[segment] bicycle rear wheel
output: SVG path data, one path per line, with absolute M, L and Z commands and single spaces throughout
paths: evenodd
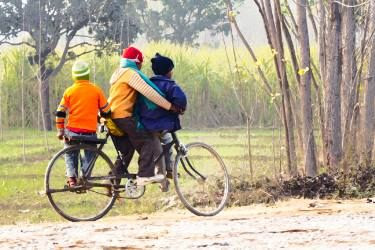
M 70 221 L 93 221 L 101 218 L 109 212 L 116 199 L 116 194 L 112 194 L 108 197 L 108 187 L 112 187 L 108 180 L 108 173 L 113 167 L 111 160 L 101 151 L 96 148 L 96 146 L 80 144 L 66 148 L 57 153 L 50 161 L 46 171 L 45 182 L 46 194 L 52 206 L 61 216 Z M 79 153 L 79 159 L 83 156 L 85 152 L 93 154 L 92 161 L 93 167 L 91 173 L 82 178 L 82 172 L 78 170 L 78 183 L 76 187 L 70 188 L 67 184 L 65 155 L 74 152 Z M 82 160 L 78 160 L 79 169 L 80 169 Z
M 213 216 L 220 212 L 225 206 L 229 198 L 230 186 L 229 176 L 224 163 L 216 151 L 209 145 L 202 143 L 191 143 L 186 146 L 186 153 L 180 152 L 177 154 L 173 172 L 173 176 L 176 190 L 178 195 L 185 206 L 189 210 L 193 213 L 199 216 Z

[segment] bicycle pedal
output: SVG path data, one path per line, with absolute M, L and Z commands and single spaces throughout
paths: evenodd
M 169 190 L 170 183 L 168 179 L 166 179 L 160 183 L 160 186 L 159 186 L 162 192 L 168 192 Z

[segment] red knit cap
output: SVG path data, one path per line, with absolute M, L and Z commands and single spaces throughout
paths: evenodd
M 143 61 L 143 55 L 141 51 L 134 47 L 129 47 L 123 50 L 122 58 L 125 58 L 133 61 L 137 63 L 142 63 Z

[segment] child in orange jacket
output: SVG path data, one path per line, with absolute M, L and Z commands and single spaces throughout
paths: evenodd
M 90 71 L 88 63 L 81 61 L 74 62 L 72 69 L 72 76 L 74 81 L 73 85 L 66 89 L 56 112 L 56 127 L 58 131 L 57 136 L 59 140 L 63 140 L 65 137 L 78 136 L 84 136 L 88 138 L 96 138 L 97 120 L 98 111 L 105 116 L 110 114 L 110 108 L 106 98 L 102 90 L 89 81 L 89 75 Z M 67 182 L 70 187 L 77 185 L 78 169 L 79 151 L 69 153 L 65 154 Z M 89 163 L 94 155 L 88 150 L 86 150 L 82 161 L 81 170 L 84 174 L 87 169 Z M 66 127 L 65 125 L 65 119 L 68 112 L 68 119 Z M 69 142 L 65 140 L 65 147 L 69 147 Z

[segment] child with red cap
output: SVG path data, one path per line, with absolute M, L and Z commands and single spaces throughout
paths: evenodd
M 155 164 L 154 160 L 160 155 L 161 151 L 160 141 L 154 133 L 139 128 L 135 110 L 136 102 L 141 102 L 146 104 L 150 109 L 154 109 L 159 106 L 165 110 L 170 110 L 177 113 L 179 110 L 167 100 L 163 96 L 165 95 L 140 71 L 143 61 L 143 54 L 137 48 L 129 47 L 123 51 L 120 66 L 113 74 L 110 80 L 110 93 L 109 102 L 111 106 L 111 117 L 116 125 L 125 132 L 126 136 L 117 138 L 115 143 L 124 145 L 131 146 L 138 152 L 139 156 L 138 165 L 139 163 L 139 169 L 137 177 L 137 185 L 145 185 L 149 183 L 162 181 L 165 177 L 159 174 L 155 175 Z M 124 158 L 129 160 L 126 162 L 122 162 L 118 159 L 115 165 L 114 174 L 121 175 L 126 171 L 127 165 L 134 151 L 129 148 Z

